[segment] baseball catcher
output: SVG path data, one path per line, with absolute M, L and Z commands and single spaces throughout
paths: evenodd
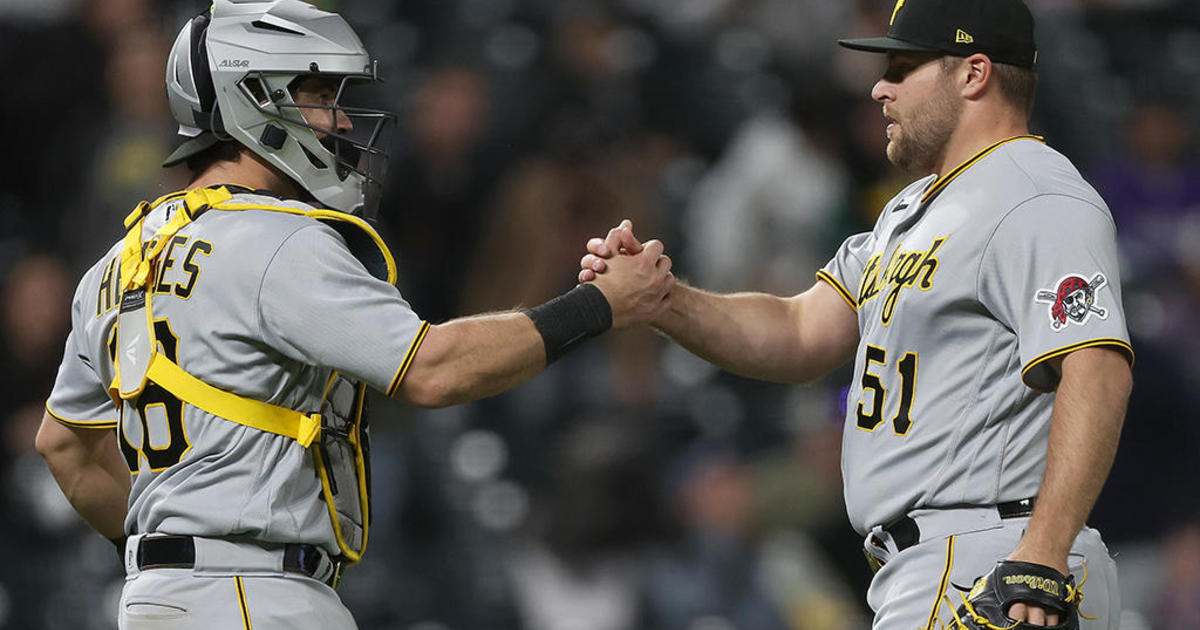
M 358 626 L 336 592 L 344 568 L 359 561 L 366 549 L 370 519 L 369 435 L 365 398 L 367 387 L 417 406 L 440 407 L 483 398 L 515 387 L 588 339 L 613 328 L 641 323 L 668 306 L 671 261 L 654 245 L 602 285 L 577 288 L 533 308 L 432 323 L 418 316 L 395 286 L 398 272 L 394 258 L 371 224 L 388 155 L 385 131 L 396 118 L 391 112 L 352 105 L 358 92 L 380 82 L 377 66 L 345 19 L 298 0 L 220 0 L 182 26 L 167 59 L 166 92 L 182 143 L 163 165 L 183 165 L 192 175 L 186 189 L 138 205 L 124 223 L 125 234 L 82 278 L 72 306 L 72 328 L 36 444 L 70 502 L 91 525 L 121 548 L 126 577 L 116 619 L 121 630 L 236 628 L 263 630 L 352 630 Z

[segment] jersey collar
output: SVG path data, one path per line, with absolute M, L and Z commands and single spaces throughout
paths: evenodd
M 1044 143 L 1044 137 L 1035 135 L 1022 135 L 1008 138 L 992 144 L 958 166 L 945 175 L 938 178 L 924 194 L 921 199 L 921 204 L 925 205 L 930 202 L 955 179 L 979 161 L 1005 144 L 1020 140 L 1029 139 Z
M 283 200 L 283 197 L 269 190 L 261 189 L 253 189 L 249 187 L 232 183 L 216 184 L 192 190 L 211 190 L 215 191 L 223 188 L 227 190 L 232 194 L 253 194 L 272 197 Z M 161 196 L 146 206 L 151 210 L 167 202 L 183 197 L 188 194 L 191 190 L 182 190 Z M 127 224 L 132 222 L 127 219 Z

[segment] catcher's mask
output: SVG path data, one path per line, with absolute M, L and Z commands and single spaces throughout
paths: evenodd
M 387 142 L 397 117 L 387 110 L 369 108 L 352 100 L 357 85 L 380 83 L 376 62 L 371 60 L 355 33 L 339 15 L 322 11 L 300 0 L 216 0 L 211 9 L 191 19 L 178 35 L 168 58 L 166 82 L 169 103 L 185 141 L 164 163 L 164 167 L 177 164 L 224 140 L 239 142 L 285 174 L 323 206 L 372 218 L 377 208 L 388 159 Z M 320 86 L 316 98 L 296 98 L 313 84 Z

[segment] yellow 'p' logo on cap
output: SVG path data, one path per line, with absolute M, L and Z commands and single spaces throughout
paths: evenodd
M 888 26 L 894 24 L 897 15 L 905 3 L 905 0 L 897 0 Z

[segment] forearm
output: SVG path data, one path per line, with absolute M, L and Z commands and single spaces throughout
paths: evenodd
M 769 381 L 794 383 L 811 381 L 828 373 L 846 360 L 857 341 L 857 321 L 849 307 L 837 296 L 832 302 L 825 293 L 829 288 L 821 283 L 797 297 L 786 298 L 760 293 L 718 295 L 680 284 L 672 291 L 671 308 L 654 322 L 654 326 L 697 356 L 736 374 Z
M 640 253 L 612 262 L 612 273 L 594 282 L 579 286 L 555 298 L 521 313 L 501 313 L 460 319 L 430 328 L 399 390 L 401 397 L 420 406 L 441 407 L 483 398 L 511 389 L 544 369 L 547 365 L 589 339 L 614 328 L 643 324 L 657 317 L 665 309 L 674 278 L 670 273 L 670 259 L 662 255 L 662 243 L 651 240 Z
M 96 465 L 77 469 L 74 478 L 68 481 L 55 475 L 71 504 L 87 523 L 107 538 L 116 538 L 124 535 L 124 523 L 126 517 L 130 485 L 128 468 L 122 471 L 114 471 L 105 466 Z
M 459 319 L 431 327 L 400 390 L 401 396 L 410 402 L 424 407 L 440 407 L 472 401 L 494 395 L 512 388 L 543 370 L 546 358 L 543 339 L 528 316 L 522 313 L 508 312 Z
M 115 538 L 124 535 L 124 525 L 130 488 L 130 474 L 116 443 L 114 432 L 110 430 L 74 429 L 63 426 L 50 418 L 48 426 L 45 420 L 38 436 L 38 447 L 55 479 L 70 503 L 86 522 L 107 538 Z M 71 433 L 84 435 L 82 440 L 73 439 Z
M 1062 365 L 1063 377 L 1057 390 L 1047 453 L 1047 464 L 1034 513 L 1014 556 L 1052 566 L 1065 572 L 1067 555 L 1076 536 L 1085 523 L 1109 473 L 1116 451 L 1132 382 L 1128 364 L 1121 355 L 1103 348 L 1093 348 L 1072 353 L 1065 358 Z

